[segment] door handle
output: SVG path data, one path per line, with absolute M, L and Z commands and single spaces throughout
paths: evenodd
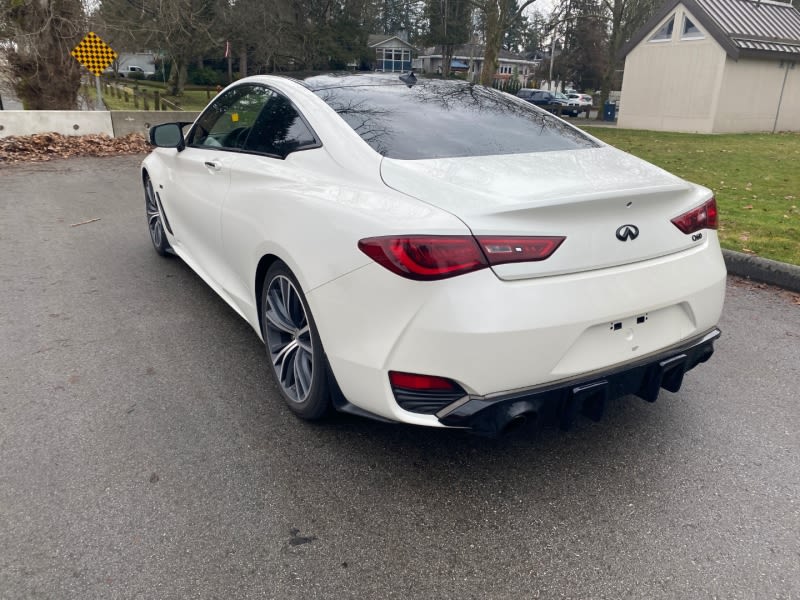
M 215 171 L 218 171 L 222 169 L 222 164 L 216 161 L 205 161 L 204 164 L 206 167 Z

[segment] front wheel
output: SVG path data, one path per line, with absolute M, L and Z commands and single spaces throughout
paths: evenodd
M 160 256 L 165 256 L 170 253 L 171 247 L 166 237 L 158 204 L 152 183 L 148 175 L 144 180 L 144 188 L 146 208 L 146 212 L 150 237 L 155 250 Z
M 262 332 L 273 373 L 278 383 L 281 394 L 291 410 L 302 418 L 310 420 L 320 419 L 328 413 L 331 405 L 329 389 L 327 384 L 324 352 L 314 321 L 301 288 L 294 275 L 284 263 L 276 262 L 268 269 L 261 292 Z

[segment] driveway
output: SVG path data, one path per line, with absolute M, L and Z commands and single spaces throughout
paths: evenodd
M 679 394 L 664 392 L 654 405 L 632 397 L 613 404 L 602 423 L 580 422 L 572 432 L 524 430 L 495 442 L 456 432 L 393 426 L 342 416 L 322 424 L 301 423 L 282 405 L 255 333 L 178 259 L 160 259 L 150 248 L 135 156 L 2 167 L 0 176 L 0 598 L 24 598 L 788 598 L 800 597 L 800 308 L 789 294 L 731 279 L 717 352 L 710 362 L 689 373 Z

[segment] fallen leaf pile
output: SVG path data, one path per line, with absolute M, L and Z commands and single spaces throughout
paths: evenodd
M 66 136 L 54 133 L 34 134 L 36 135 L 0 138 L 0 164 L 10 164 L 24 162 L 40 162 L 60 158 L 87 156 L 97 157 L 130 154 L 137 154 L 149 152 L 151 148 L 142 135 L 133 133 L 123 137 L 113 138 L 103 135 Z

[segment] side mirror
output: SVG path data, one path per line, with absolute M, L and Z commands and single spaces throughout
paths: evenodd
M 154 146 L 164 148 L 177 148 L 179 152 L 185 148 L 185 141 L 183 135 L 182 128 L 180 123 L 168 123 L 157 125 L 150 128 L 149 133 L 150 143 Z

